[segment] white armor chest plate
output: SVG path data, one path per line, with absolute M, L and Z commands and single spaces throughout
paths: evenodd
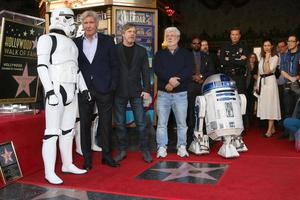
M 49 67 L 49 72 L 51 80 L 55 82 L 66 83 L 75 83 L 77 82 L 78 62 L 78 51 L 77 47 L 73 41 L 65 36 L 58 34 L 52 34 L 56 36 L 57 42 L 57 46 L 53 54 L 52 55 L 52 63 Z

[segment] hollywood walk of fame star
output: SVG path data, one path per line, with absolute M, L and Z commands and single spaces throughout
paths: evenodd
M 73 199 L 83 200 L 87 200 L 89 199 L 86 191 L 81 191 L 72 189 L 68 189 L 52 188 L 48 188 L 47 187 L 48 191 L 32 199 L 32 200 L 45 199 L 50 199 L 54 198 L 57 199 L 62 198 L 67 199 L 63 197 L 68 197 L 68 199 L 75 198 Z
M 22 91 L 26 91 L 25 92 L 29 97 L 30 95 L 30 88 L 29 86 L 32 81 L 35 80 L 36 76 L 28 76 L 28 67 L 26 62 L 25 68 L 24 68 L 22 76 L 13 76 L 13 77 L 18 83 L 19 84 L 18 89 L 15 96 L 16 98 Z
M 161 172 L 172 173 L 162 180 L 163 181 L 167 181 L 185 177 L 191 177 L 200 178 L 204 179 L 217 180 L 217 179 L 209 175 L 208 172 L 221 169 L 226 169 L 226 167 L 203 167 L 199 168 L 192 165 L 188 163 L 184 163 L 178 168 L 174 168 L 156 169 L 150 169 L 153 170 Z
M 4 149 L 4 153 L 0 155 L 2 156 L 1 157 L 5 158 L 4 159 L 4 163 L 7 164 L 10 162 L 13 162 L 12 155 L 12 151 L 8 151 L 5 147 Z

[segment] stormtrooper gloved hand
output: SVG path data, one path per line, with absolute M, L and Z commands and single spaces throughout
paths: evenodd
M 90 102 L 92 99 L 89 91 L 87 90 L 85 90 L 81 92 L 83 96 L 86 100 Z
M 55 93 L 54 90 L 51 90 L 46 93 L 46 97 L 44 98 L 48 99 L 48 104 L 52 106 L 54 106 L 58 105 L 58 98 Z

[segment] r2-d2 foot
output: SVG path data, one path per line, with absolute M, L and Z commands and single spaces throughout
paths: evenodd
M 198 155 L 207 154 L 211 153 L 210 152 L 209 143 L 209 137 L 207 135 L 203 135 L 203 133 L 198 133 L 200 134 L 194 135 L 194 139 L 191 144 L 189 148 L 189 152 L 190 151 Z
M 231 142 L 234 147 L 235 147 L 238 152 L 243 152 L 248 151 L 248 149 L 243 141 L 241 136 L 233 136 Z
M 219 148 L 218 154 L 223 157 L 228 158 L 240 157 L 239 156 L 239 154 L 236 148 L 235 147 L 231 142 L 231 136 L 224 136 L 225 141 L 224 142 L 220 149 Z

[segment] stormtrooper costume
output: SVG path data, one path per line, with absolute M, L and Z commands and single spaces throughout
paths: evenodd
M 43 142 L 42 151 L 42 155 L 44 163 L 45 173 L 45 179 L 52 184 L 61 184 L 64 182 L 55 174 L 55 166 L 57 150 L 57 140 L 59 137 L 59 147 L 62 160 L 62 173 L 83 174 L 88 171 L 77 168 L 73 163 L 72 156 L 72 148 L 74 133 L 74 129 L 78 104 L 77 101 L 77 92 L 82 92 L 89 101 L 90 96 L 83 78 L 81 72 L 79 71 L 77 58 L 78 52 L 76 45 L 70 38 L 75 34 L 74 12 L 68 8 L 60 8 L 52 11 L 51 18 L 50 33 L 43 35 L 39 38 L 37 46 L 38 66 L 37 70 L 45 92 L 45 104 L 46 126 Z

